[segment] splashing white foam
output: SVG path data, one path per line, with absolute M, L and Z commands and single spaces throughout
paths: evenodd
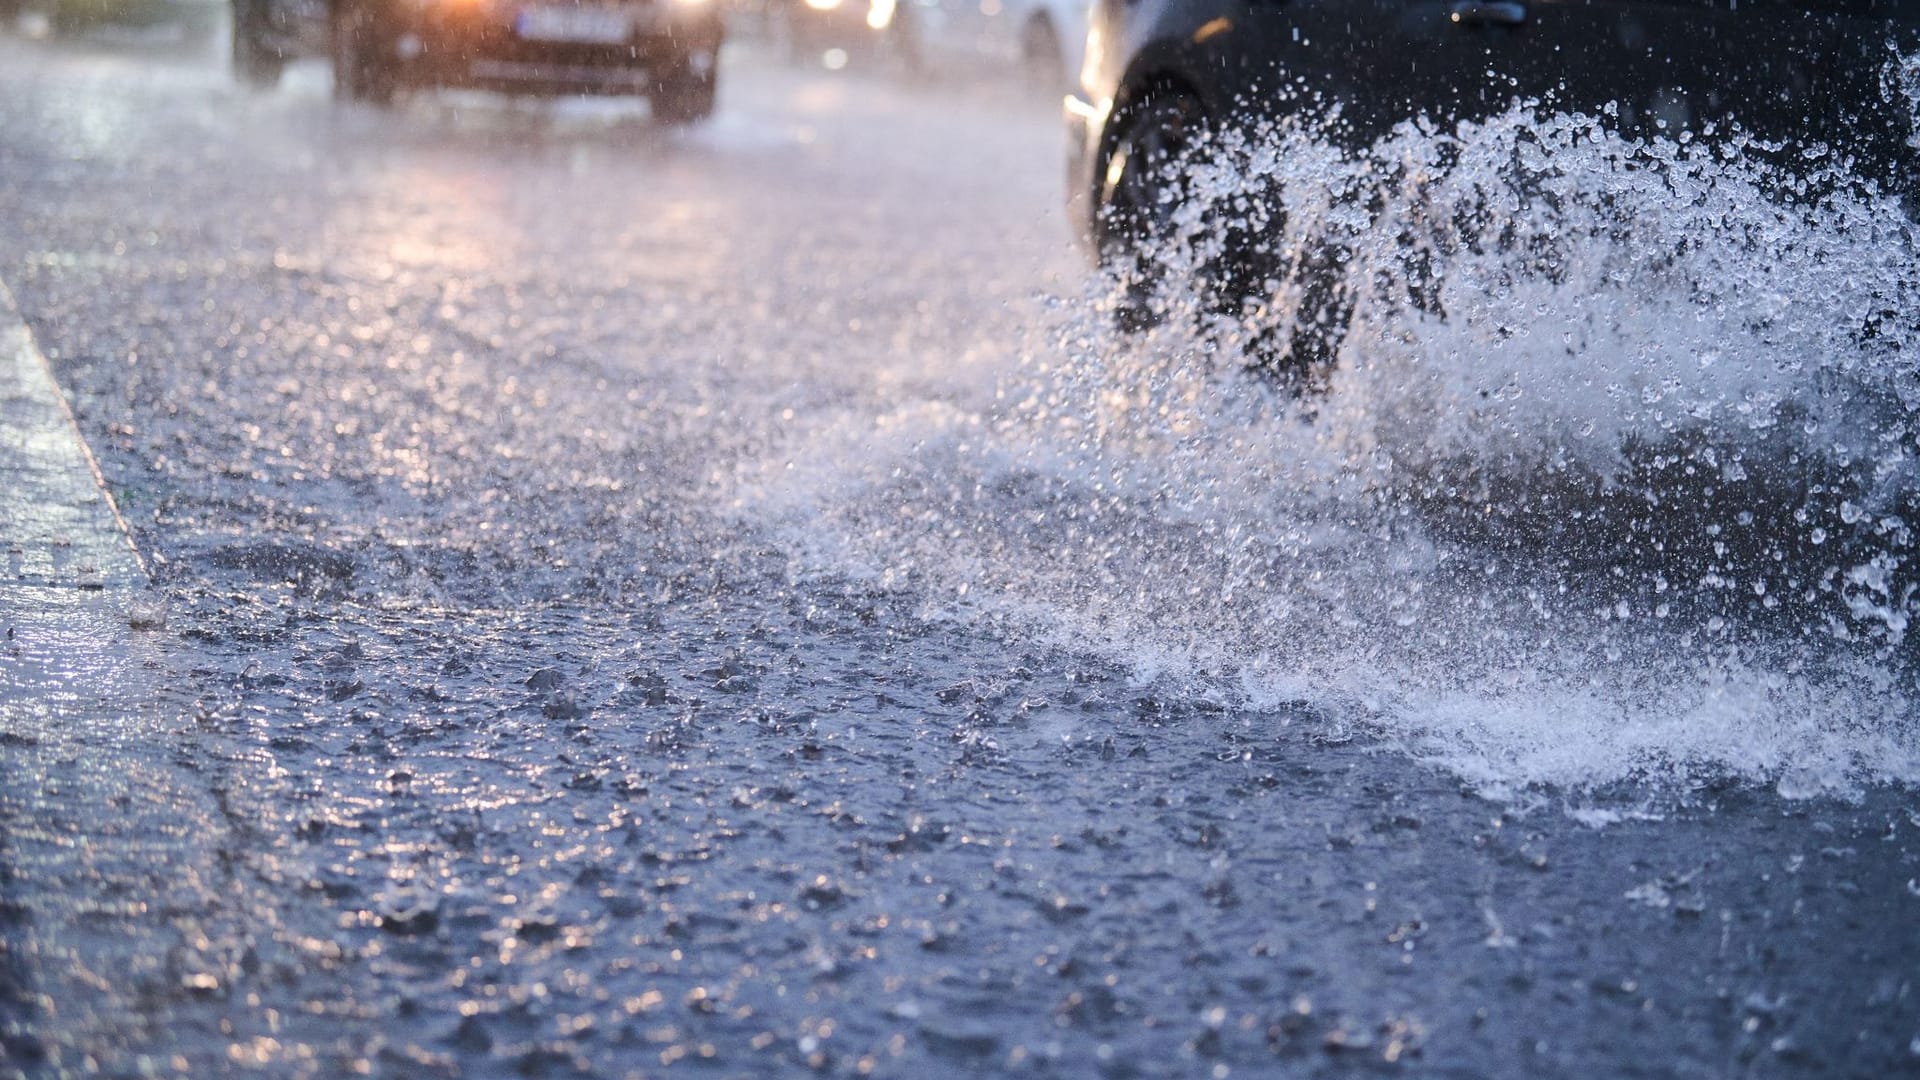
M 962 618 L 996 617 L 1132 664 L 1142 682 L 1230 696 L 1249 709 L 1302 704 L 1325 724 L 1362 724 L 1492 791 L 1739 776 L 1801 794 L 1920 779 L 1920 712 L 1908 623 L 1916 611 L 1912 542 L 1920 451 L 1920 233 L 1894 200 L 1831 173 L 1784 177 L 1740 136 L 1709 141 L 1622 139 L 1595 118 L 1515 110 L 1450 132 L 1407 124 L 1357 161 L 1300 128 L 1222 144 L 1195 169 L 1183 243 L 1165 255 L 1159 326 L 1129 337 L 1108 318 L 1133 283 L 1107 282 L 1064 310 L 988 406 L 916 405 L 878 420 L 851 414 L 789 459 L 822 464 L 745 482 L 748 504 L 782 519 L 816 565 L 913 585 Z M 1221 207 L 1256 223 L 1283 270 L 1319 249 L 1337 280 L 1337 362 L 1305 396 L 1245 369 L 1249 346 L 1299 323 L 1312 287 L 1281 272 L 1228 317 L 1196 282 L 1216 255 Z

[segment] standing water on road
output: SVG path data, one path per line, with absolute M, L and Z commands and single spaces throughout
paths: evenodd
M 1227 228 L 1251 225 L 1288 258 L 1328 243 L 1342 252 L 1336 286 L 1352 305 L 1335 363 L 1304 391 L 1246 367 L 1251 345 L 1299 315 L 1299 282 L 1275 283 L 1269 302 L 1218 316 L 1196 287 L 1162 289 L 1156 328 L 1136 338 L 1112 329 L 1112 309 L 1137 294 L 1138 279 L 1111 281 L 1064 305 L 984 411 L 924 403 L 880 420 L 877 455 L 851 476 L 846 464 L 877 435 L 857 416 L 835 435 L 850 444 L 789 449 L 798 466 L 766 482 L 820 561 L 926 587 L 932 607 L 1007 619 L 1098 648 L 1128 666 L 1141 684 L 1260 707 L 1296 702 L 1323 724 L 1368 728 L 1497 792 L 1537 783 L 1589 786 L 1732 773 L 1802 794 L 1920 778 L 1912 636 L 1920 386 L 1920 234 L 1897 202 L 1820 168 L 1793 181 L 1752 140 L 1624 139 L 1591 118 L 1521 109 L 1447 134 L 1406 126 L 1355 162 L 1303 129 L 1217 141 L 1193 168 L 1178 242 L 1154 280 L 1200 281 Z

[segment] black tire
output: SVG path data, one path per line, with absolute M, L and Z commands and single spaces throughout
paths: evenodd
M 232 70 L 236 79 L 245 86 L 257 89 L 270 89 L 279 83 L 286 61 L 280 50 L 269 42 L 270 20 L 269 0 L 234 0 L 232 12 L 231 47 Z
M 1152 303 L 1168 277 L 1167 257 L 1177 240 L 1175 219 L 1182 205 L 1191 197 L 1186 176 L 1196 148 L 1206 129 L 1205 112 L 1196 98 L 1179 90 L 1153 88 L 1124 108 L 1098 174 L 1100 188 L 1096 193 L 1095 242 L 1101 266 L 1127 275 L 1128 296 L 1117 314 L 1123 328 L 1141 330 L 1158 322 Z
M 330 50 L 335 100 L 384 106 L 392 103 L 397 89 L 397 81 L 391 31 L 378 8 L 380 0 L 337 0 L 332 17 Z
M 705 120 L 714 112 L 717 94 L 717 57 L 706 55 L 704 64 L 682 62 L 663 74 L 649 96 L 655 122 L 670 126 L 685 126 Z
M 1123 330 L 1138 331 L 1157 325 L 1168 314 L 1159 300 L 1172 282 L 1178 246 L 1192 243 L 1191 258 L 1181 265 L 1193 317 L 1223 316 L 1239 320 L 1250 333 L 1242 342 L 1246 364 L 1303 389 L 1320 386 L 1338 351 L 1354 301 L 1340 281 L 1347 253 L 1330 239 L 1282 257 L 1226 207 L 1203 207 L 1194 235 L 1180 235 L 1180 213 L 1198 195 L 1192 190 L 1190 170 L 1210 133 L 1208 117 L 1197 98 L 1179 89 L 1155 88 L 1125 110 L 1101 174 L 1096 235 L 1101 265 L 1126 275 L 1127 294 L 1115 315 Z M 1270 284 L 1284 279 L 1300 284 L 1298 308 L 1283 322 L 1270 322 L 1273 313 L 1261 312 Z M 1252 193 L 1271 207 L 1268 228 L 1278 229 L 1285 216 L 1276 178 L 1268 189 Z

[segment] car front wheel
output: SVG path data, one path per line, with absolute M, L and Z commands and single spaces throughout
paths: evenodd
M 1244 193 L 1267 208 L 1265 215 L 1248 213 L 1243 199 L 1211 198 L 1194 187 L 1191 167 L 1208 148 L 1209 121 L 1198 99 L 1176 88 L 1154 88 L 1124 110 L 1099 183 L 1095 234 L 1101 264 L 1121 276 L 1126 291 L 1116 314 L 1122 328 L 1138 331 L 1159 324 L 1178 308 L 1205 324 L 1220 315 L 1241 322 L 1245 363 L 1302 388 L 1317 385 L 1335 360 L 1354 301 L 1341 278 L 1348 252 L 1331 237 L 1314 238 L 1291 254 L 1274 251 L 1273 238 L 1282 234 L 1287 215 L 1277 176 Z M 1281 280 L 1294 284 L 1292 303 L 1283 311 L 1268 308 L 1269 288 Z
M 1105 167 L 1096 179 L 1095 243 L 1101 265 L 1126 276 L 1127 299 L 1119 315 L 1123 325 L 1139 329 L 1157 322 L 1150 303 L 1169 275 L 1169 257 L 1178 240 L 1176 217 L 1190 197 L 1187 168 L 1204 128 L 1204 114 L 1198 100 L 1178 90 L 1155 88 L 1122 111 L 1118 131 L 1104 158 Z

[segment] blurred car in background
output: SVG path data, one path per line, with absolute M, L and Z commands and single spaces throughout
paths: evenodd
M 253 86 L 272 86 L 288 61 L 309 54 L 329 57 L 338 98 L 385 105 L 402 89 L 442 87 L 545 94 L 632 94 L 648 97 L 658 121 L 679 125 L 705 119 L 714 109 L 723 21 L 712 0 L 313 0 L 233 0 L 233 65 L 237 77 Z
M 1020 71 L 1032 86 L 1049 91 L 1065 92 L 1079 67 L 1088 28 L 1084 0 L 902 0 L 902 16 L 922 55 L 958 65 L 979 61 Z
M 895 22 L 896 0 L 771 0 L 768 21 L 774 32 L 784 40 L 793 60 L 809 63 L 820 61 L 837 68 L 856 58 L 862 61 L 895 60 L 911 70 L 918 62 L 913 40 L 901 37 Z
M 912 72 L 969 72 L 1002 75 L 1011 72 L 1039 91 L 1064 93 L 1081 63 L 1087 26 L 1085 0 L 781 0 L 785 34 L 795 56 L 810 60 L 833 48 L 852 56 L 880 56 Z

